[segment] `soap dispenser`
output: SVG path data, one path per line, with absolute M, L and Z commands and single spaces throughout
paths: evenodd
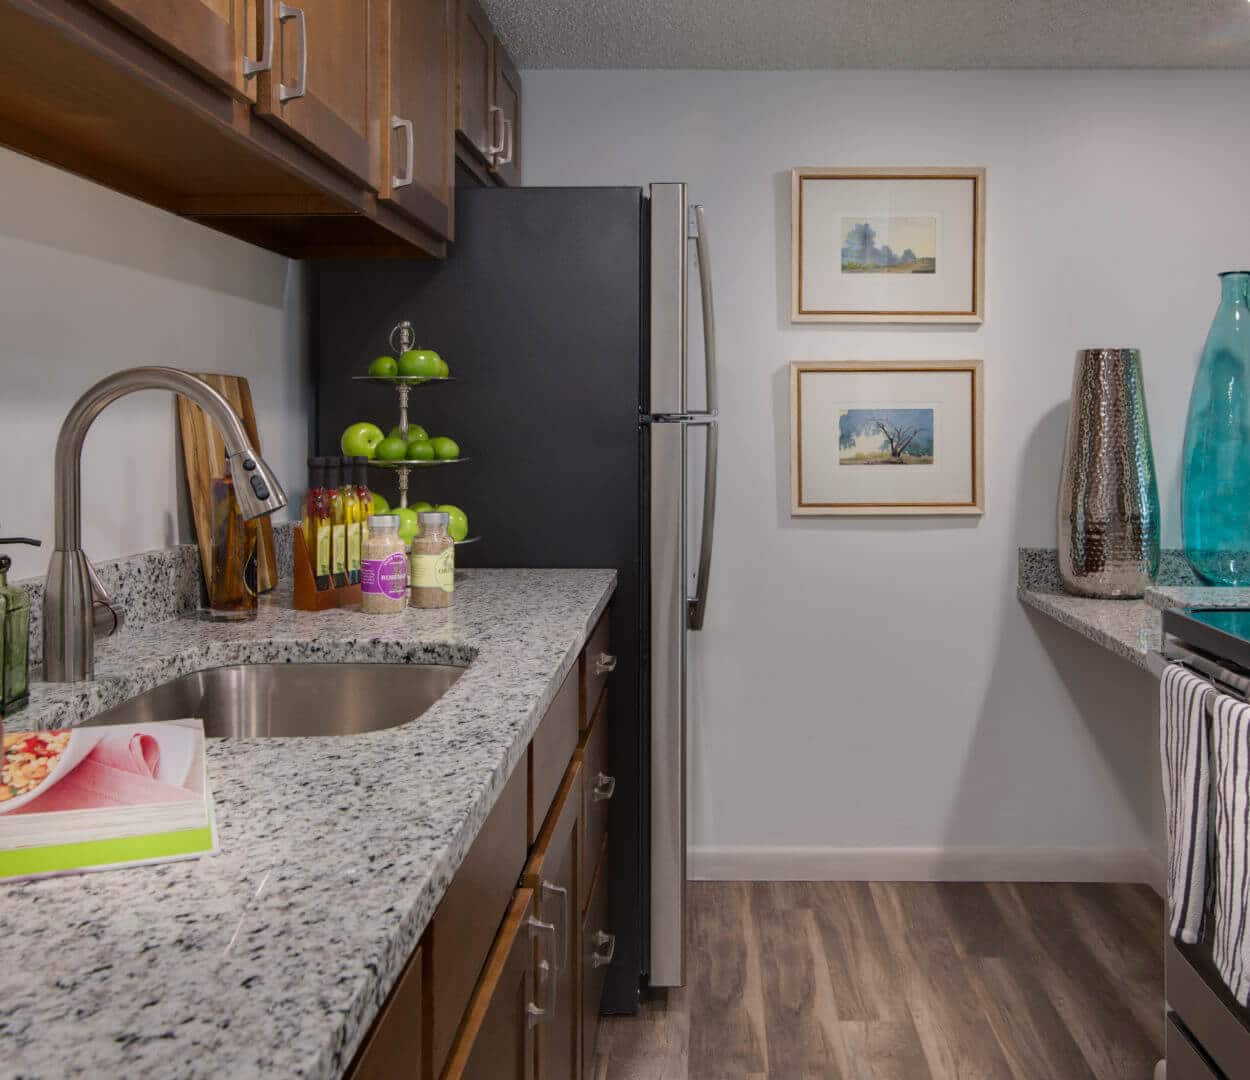
M 7 577 L 12 561 L 8 555 L 0 555 L 0 718 L 26 704 L 29 694 L 29 677 L 30 597 L 25 590 L 8 584 Z M 39 546 L 41 542 L 30 538 L 0 538 L 0 545 L 23 544 Z

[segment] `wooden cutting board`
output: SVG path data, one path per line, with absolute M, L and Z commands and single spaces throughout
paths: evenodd
M 197 405 L 180 395 L 177 400 L 185 467 L 198 544 L 206 577 L 210 571 L 212 555 L 212 506 L 211 483 L 213 478 L 228 475 L 227 456 L 221 434 L 216 426 Z M 249 385 L 245 377 L 219 374 L 198 374 L 199 378 L 222 394 L 242 423 L 257 454 L 262 452 Z M 258 523 L 257 556 L 258 592 L 263 593 L 273 589 L 278 582 L 271 515 L 264 515 Z

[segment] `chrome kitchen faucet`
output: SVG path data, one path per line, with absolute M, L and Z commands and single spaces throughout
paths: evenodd
M 43 603 L 43 660 L 45 680 L 53 682 L 79 682 L 94 678 L 94 608 L 97 602 L 107 605 L 110 600 L 81 546 L 81 455 L 84 438 L 95 418 L 113 401 L 137 390 L 162 389 L 188 397 L 213 420 L 223 436 L 235 493 L 243 517 L 250 520 L 281 509 L 288 500 L 272 471 L 252 447 L 241 422 L 223 396 L 198 377 L 170 367 L 137 367 L 112 374 L 88 389 L 71 408 L 63 423 L 56 443 L 54 493 L 55 532 Z

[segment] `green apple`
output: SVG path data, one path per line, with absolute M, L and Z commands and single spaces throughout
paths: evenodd
M 379 515 L 386 514 L 390 509 L 389 504 L 386 498 L 376 492 L 371 492 L 372 498 L 372 503 L 369 512 L 374 515 Z
M 428 439 L 428 434 L 425 428 L 420 425 L 409 423 L 407 431 L 407 441 L 413 441 L 417 439 Z M 400 426 L 396 425 L 389 432 L 389 437 L 403 438 L 402 430 Z
M 405 459 L 406 445 L 403 439 L 396 437 L 385 437 L 376 446 L 376 458 L 381 461 L 400 461 Z
M 368 375 L 378 377 L 394 377 L 398 372 L 398 364 L 394 357 L 387 354 L 376 358 L 372 361 L 368 369 Z
M 428 378 L 438 376 L 440 369 L 441 359 L 436 352 L 426 349 L 414 349 L 402 353 L 398 361 L 398 373 L 403 376 Z
M 439 460 L 454 460 L 460 457 L 460 446 L 452 439 L 443 435 L 429 439 L 435 456 Z
M 430 440 L 423 438 L 418 439 L 412 439 L 407 443 L 406 456 L 408 460 L 419 461 L 429 461 L 435 459 L 435 452 Z
M 412 509 L 418 513 L 430 511 L 434 510 L 434 506 L 430 503 L 422 500 L 411 504 Z
M 416 511 L 410 507 L 403 507 L 393 511 L 394 515 L 399 517 L 400 523 L 398 534 L 406 545 L 410 544 L 419 531 L 419 523 Z
M 440 357 L 438 358 L 439 368 L 439 372 L 438 377 L 445 378 L 450 377 L 450 370 L 448 364 Z
M 452 504 L 440 504 L 436 509 L 449 515 L 448 531 L 454 541 L 462 541 L 467 538 L 469 526 L 467 516 L 464 511 Z
M 343 454 L 350 456 L 363 456 L 371 460 L 375 458 L 379 444 L 384 441 L 384 434 L 377 425 L 366 422 L 360 422 L 351 425 L 343 432 L 340 443 Z

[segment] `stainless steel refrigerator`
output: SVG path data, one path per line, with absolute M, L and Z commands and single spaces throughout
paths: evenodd
M 460 565 L 514 567 L 615 567 L 620 578 L 612 609 L 613 651 L 619 656 L 611 697 L 611 760 L 617 783 L 609 818 L 610 915 L 617 942 L 602 1004 L 606 1012 L 634 1012 L 642 986 L 679 986 L 685 978 L 687 633 L 700 628 L 706 611 L 716 488 L 715 342 L 705 214 L 688 204 L 685 184 L 668 183 L 639 187 L 482 189 L 466 185 L 457 194 L 456 237 L 445 261 L 363 260 L 322 262 L 314 272 L 312 339 L 317 356 L 317 452 L 335 453 L 342 428 L 362 418 L 390 422 L 393 402 L 369 384 L 353 380 L 386 345 L 391 328 L 404 319 L 450 363 L 457 382 L 414 392 L 409 412 L 414 421 L 456 437 L 471 460 L 455 467 L 423 471 L 413 498 L 462 505 L 481 541 L 457 551 Z

